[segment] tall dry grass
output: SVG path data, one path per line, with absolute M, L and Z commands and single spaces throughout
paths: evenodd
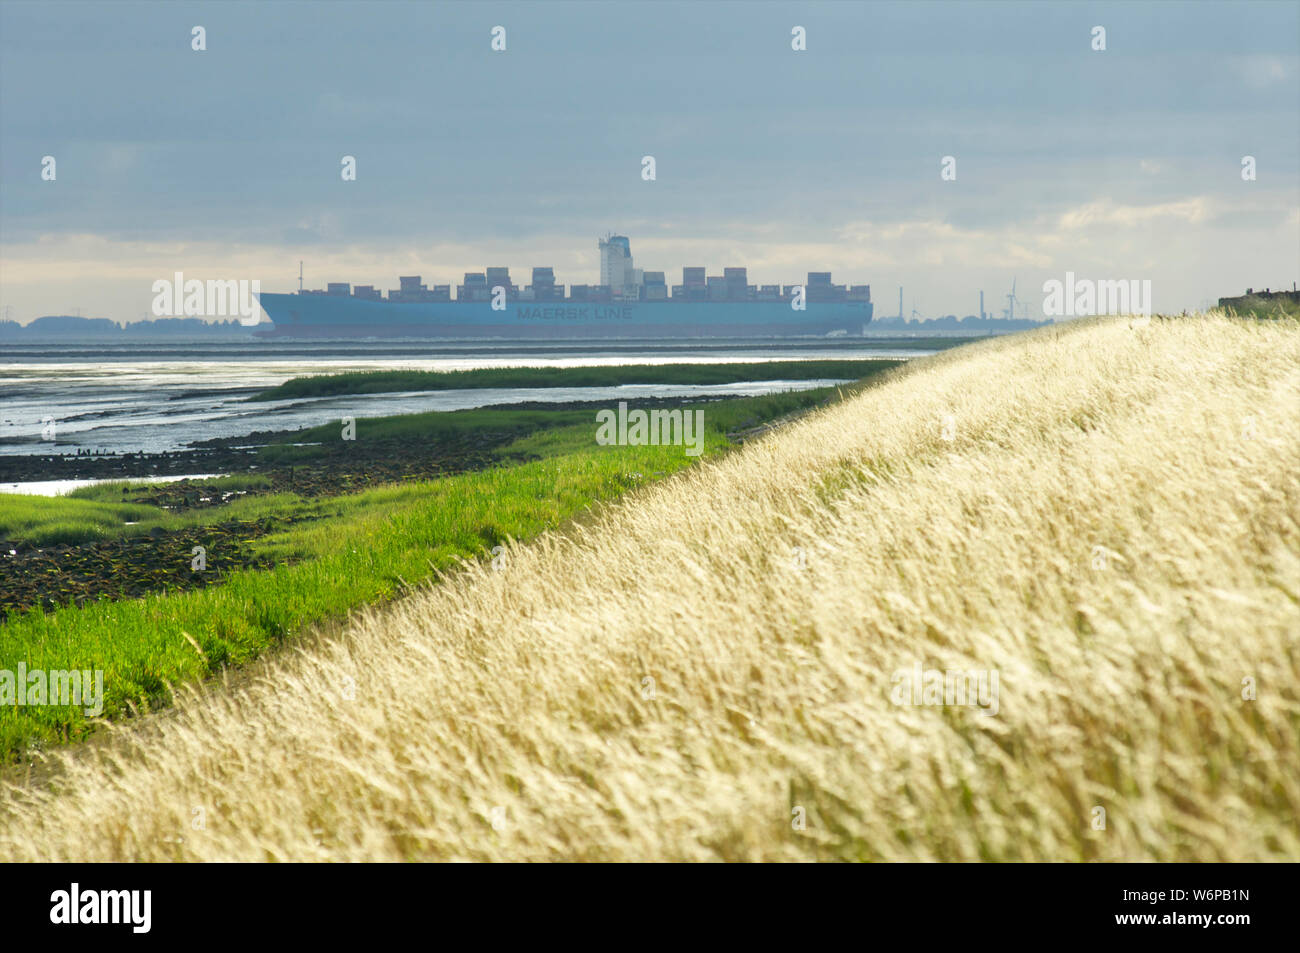
M 100 745 L 66 753 L 53 788 L 11 786 L 0 803 L 0 856 L 22 860 L 519 859 L 1239 860 L 1300 858 L 1300 438 L 1300 334 L 1295 327 L 1206 317 L 1132 326 L 1120 318 L 983 343 L 918 363 L 863 394 L 639 494 L 581 527 L 511 551 L 504 572 L 478 565 L 392 608 L 359 617 L 339 636 L 270 662 L 247 685 L 184 697 L 178 709 Z M 1001 681 L 997 716 L 958 706 L 896 706 L 890 674 L 919 662 L 927 668 L 995 670 Z

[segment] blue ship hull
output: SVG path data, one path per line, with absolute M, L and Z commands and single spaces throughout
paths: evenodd
M 346 296 L 262 293 L 259 302 L 273 323 L 273 330 L 256 332 L 265 337 L 425 337 L 471 339 L 654 338 L 658 339 L 817 336 L 864 333 L 873 315 L 871 302 L 808 302 L 804 311 L 793 310 L 787 302 L 690 302 L 674 301 L 595 303 L 568 300 L 544 302 L 510 301 L 503 310 L 493 310 L 489 302 L 388 302 Z

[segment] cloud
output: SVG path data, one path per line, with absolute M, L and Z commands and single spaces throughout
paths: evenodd
M 1253 89 L 1263 89 L 1285 81 L 1296 73 L 1296 66 L 1285 59 L 1275 55 L 1258 54 L 1246 56 L 1231 58 L 1232 66 L 1244 83 Z
M 1078 230 L 1100 225 L 1116 225 L 1126 227 L 1147 225 L 1159 220 L 1168 219 L 1195 224 L 1205 221 L 1208 215 L 1210 201 L 1203 196 L 1178 201 L 1148 205 L 1124 205 L 1106 199 L 1090 202 L 1062 213 L 1058 221 L 1059 227 L 1066 230 Z

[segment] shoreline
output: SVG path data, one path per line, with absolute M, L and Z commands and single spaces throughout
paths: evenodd
M 155 453 L 82 453 L 0 454 L 0 484 L 74 480 L 127 481 L 158 477 L 203 474 L 234 475 L 269 471 L 259 452 L 268 447 L 294 444 L 294 438 L 316 428 L 305 427 L 288 430 L 256 431 L 236 437 L 224 437 L 191 443 L 188 449 Z M 357 450 L 368 445 L 363 442 L 349 448 L 347 457 L 340 454 L 326 461 L 326 467 L 343 475 L 350 469 L 360 473 L 368 469 L 376 471 L 376 477 L 402 470 L 373 452 Z M 555 402 L 531 401 L 493 405 L 473 410 L 510 411 L 536 410 L 560 412 L 605 409 L 616 400 Z M 687 399 L 674 397 L 626 399 L 629 407 L 674 407 L 689 403 L 706 403 L 732 399 L 725 395 L 710 395 Z M 493 440 L 478 441 L 483 448 L 492 444 Z M 405 456 L 405 450 L 385 447 Z

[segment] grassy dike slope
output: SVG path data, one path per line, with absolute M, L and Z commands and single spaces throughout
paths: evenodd
M 112 743 L 64 751 L 54 787 L 8 788 L 0 805 L 0 855 L 10 859 L 865 859 L 1244 860 L 1300 857 L 1300 439 L 1300 331 L 1296 326 L 1193 317 L 1132 328 L 1121 318 L 989 341 L 916 363 L 858 396 L 635 494 L 578 528 L 510 550 L 505 572 L 479 565 L 356 621 L 336 638 L 270 660 L 240 687 L 192 695 L 166 716 L 117 733 Z M 919 662 L 929 669 L 996 669 L 1001 687 L 996 717 L 966 707 L 894 705 L 890 674 Z M 1105 808 L 1106 830 L 1093 829 L 1093 807 Z M 191 828 L 194 808 L 207 812 L 204 830 Z M 1093 568 L 1095 546 L 1105 547 L 1106 569 Z M 1254 678 L 1257 697 L 1243 699 L 1243 678 Z

